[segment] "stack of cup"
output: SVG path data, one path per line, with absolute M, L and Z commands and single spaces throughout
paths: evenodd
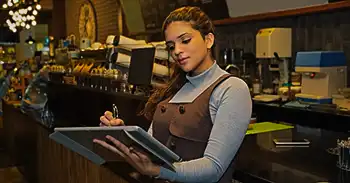
M 343 170 L 350 171 L 350 138 L 347 139 L 349 140 L 339 140 L 338 139 L 337 144 L 339 151 L 338 161 L 337 166 Z

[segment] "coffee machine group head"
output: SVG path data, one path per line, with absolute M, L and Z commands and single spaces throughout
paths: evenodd
M 256 58 L 259 63 L 259 70 L 260 78 L 262 82 L 262 87 L 265 89 L 277 89 L 273 86 L 279 87 L 289 82 L 289 68 L 290 60 L 292 56 L 292 28 L 266 28 L 258 31 L 256 38 Z

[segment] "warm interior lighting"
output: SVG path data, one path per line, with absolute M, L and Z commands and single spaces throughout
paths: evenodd
M 36 16 L 40 13 L 39 12 L 42 8 L 42 7 L 38 2 L 40 1 L 36 0 L 25 1 L 21 0 L 7 0 L 5 4 L 2 5 L 2 8 L 10 10 L 8 12 L 9 17 L 7 21 L 6 22 L 9 27 L 13 32 L 17 31 L 16 27 L 20 27 L 20 29 L 30 29 L 31 26 L 35 26 L 38 24 L 35 20 Z

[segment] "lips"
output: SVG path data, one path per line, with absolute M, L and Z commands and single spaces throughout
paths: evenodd
M 184 57 L 186 58 L 182 58 L 177 60 L 180 65 L 182 65 L 186 64 L 187 60 L 189 57 Z

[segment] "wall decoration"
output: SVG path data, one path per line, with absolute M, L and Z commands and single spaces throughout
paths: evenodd
M 81 6 L 79 12 L 79 34 L 80 39 L 84 38 L 88 38 L 90 40 L 91 44 L 96 41 L 97 33 L 97 24 L 96 13 L 93 5 L 91 1 L 87 0 Z

